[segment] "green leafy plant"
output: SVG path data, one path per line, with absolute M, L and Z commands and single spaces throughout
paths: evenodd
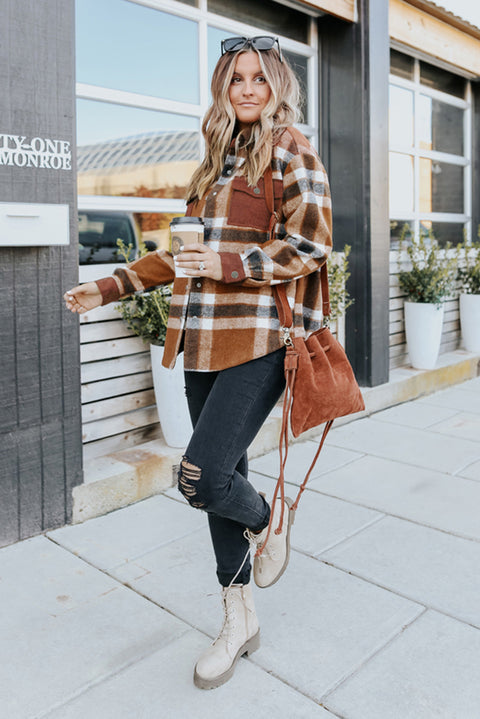
M 399 240 L 398 273 L 399 284 L 408 301 L 419 303 L 431 303 L 439 306 L 446 297 L 451 295 L 454 291 L 457 272 L 457 258 L 450 253 L 451 247 L 450 242 L 441 250 L 431 230 L 417 238 L 411 235 L 411 228 L 407 223 L 403 229 Z M 401 256 L 405 248 L 405 239 L 409 234 L 409 243 L 406 248 L 406 252 L 411 265 L 411 269 L 401 269 Z
M 148 292 L 139 293 L 127 298 L 120 300 L 120 304 L 115 307 L 119 312 L 129 328 L 146 343 L 164 346 L 172 289 L 171 285 L 165 285 Z M 133 245 L 127 245 L 119 238 L 117 244 L 120 253 L 128 262 Z M 144 256 L 147 252 L 145 245 L 140 242 L 139 255 Z
M 468 294 L 480 295 L 480 227 L 478 234 L 479 240 L 468 243 L 465 236 L 462 243 L 457 246 L 457 255 L 458 267 L 457 278 L 459 282 L 461 291 Z
M 332 253 L 327 262 L 329 282 L 330 303 L 331 309 L 330 320 L 335 321 L 339 319 L 354 302 L 350 296 L 346 288 L 346 283 L 350 275 L 348 268 L 348 259 L 351 249 L 350 245 L 345 245 L 343 253 L 337 252 Z

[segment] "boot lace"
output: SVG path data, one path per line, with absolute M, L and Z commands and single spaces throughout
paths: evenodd
M 214 643 L 221 639 L 222 639 L 229 645 L 233 644 L 230 638 L 229 640 L 230 630 L 235 630 L 237 616 L 235 604 L 228 601 L 228 594 L 230 587 L 222 588 L 222 599 L 224 614 L 223 624 L 219 633 Z
M 261 536 L 255 534 L 248 529 L 246 529 L 244 533 L 244 537 L 248 540 L 250 547 L 249 552 L 251 548 L 255 552 L 260 545 L 259 537 Z M 264 546 L 261 557 L 270 559 L 274 561 L 278 558 L 278 554 L 270 541 Z

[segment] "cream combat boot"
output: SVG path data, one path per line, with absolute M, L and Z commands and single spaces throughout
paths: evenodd
M 260 556 L 254 557 L 253 574 L 255 582 L 259 587 L 264 588 L 271 586 L 281 577 L 288 565 L 290 553 L 290 529 L 294 522 L 295 510 L 289 509 L 294 502 L 288 497 L 284 497 L 284 515 L 281 533 L 277 535 L 274 530 L 279 526 L 281 510 L 281 498 L 275 504 L 274 515 L 270 534 Z M 256 534 L 247 529 L 245 535 L 254 549 L 263 546 L 266 540 L 268 531 L 268 527 Z
M 194 682 L 197 687 L 203 689 L 213 689 L 227 682 L 233 674 L 237 661 L 242 655 L 251 653 L 260 647 L 260 632 L 252 595 L 251 585 L 234 585 L 222 589 L 222 597 L 224 613 L 224 620 L 220 634 L 213 644 L 201 657 L 197 663 L 194 674 Z

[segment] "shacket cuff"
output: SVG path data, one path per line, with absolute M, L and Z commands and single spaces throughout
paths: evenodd
M 246 276 L 240 255 L 236 253 L 220 252 L 220 256 L 222 269 L 222 281 L 227 284 L 239 282 L 244 280 Z
M 120 292 L 119 287 L 114 277 L 106 277 L 95 281 L 102 296 L 102 306 L 110 303 L 119 300 L 120 296 Z

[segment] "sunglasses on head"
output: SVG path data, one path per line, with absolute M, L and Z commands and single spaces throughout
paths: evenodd
M 251 47 L 256 50 L 261 51 L 271 50 L 276 45 L 278 50 L 280 61 L 283 62 L 282 54 L 278 39 L 277 37 L 265 36 L 256 36 L 251 38 L 243 37 L 231 37 L 221 41 L 221 52 L 222 56 L 226 53 L 237 52 L 247 47 Z

